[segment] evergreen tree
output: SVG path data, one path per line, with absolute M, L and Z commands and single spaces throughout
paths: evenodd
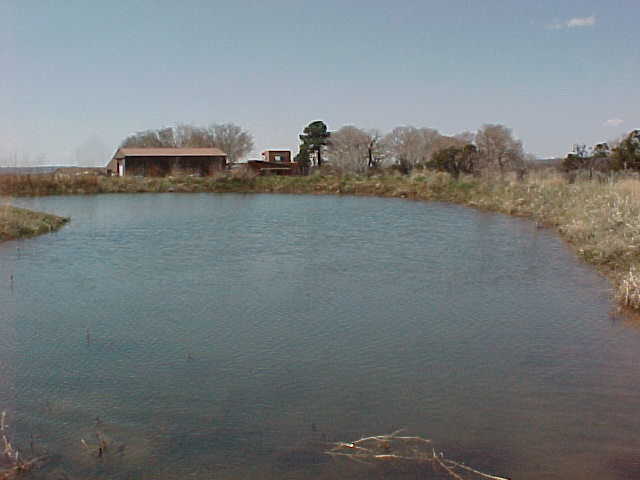
M 301 144 L 299 151 L 299 153 L 295 156 L 294 161 L 298 163 L 300 167 L 300 171 L 304 174 L 306 174 L 310 165 L 310 154 L 308 148 L 305 144 Z
M 328 132 L 326 124 L 322 121 L 314 121 L 304 128 L 303 134 L 299 136 L 301 141 L 300 152 L 296 158 L 303 154 L 308 162 L 311 153 L 316 153 L 317 164 L 320 168 L 322 164 L 322 148 L 327 145 L 330 132 Z

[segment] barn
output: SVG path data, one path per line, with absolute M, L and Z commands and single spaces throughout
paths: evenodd
M 109 174 L 119 176 L 146 176 L 153 177 L 176 176 L 209 176 L 226 168 L 227 164 L 227 155 L 218 148 L 119 148 L 106 168 Z

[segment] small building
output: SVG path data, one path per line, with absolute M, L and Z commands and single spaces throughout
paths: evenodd
M 292 161 L 291 150 L 267 150 L 262 153 L 263 160 L 249 160 L 247 163 L 247 167 L 260 175 L 299 175 L 300 171 L 298 163 Z
M 227 164 L 227 155 L 218 148 L 119 148 L 106 168 L 109 174 L 119 176 L 146 176 L 153 177 L 176 176 L 209 176 L 226 168 Z
M 292 155 L 290 150 L 266 150 L 262 153 L 263 161 L 270 162 L 277 162 L 292 163 Z

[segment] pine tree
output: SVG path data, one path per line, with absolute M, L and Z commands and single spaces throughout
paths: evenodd
M 314 121 L 304 128 L 303 133 L 299 137 L 301 141 L 300 152 L 296 158 L 305 158 L 308 163 L 311 152 L 315 152 L 318 166 L 322 166 L 322 148 L 327 145 L 330 132 L 328 132 L 326 124 L 322 121 Z M 304 157 L 299 156 L 304 155 Z

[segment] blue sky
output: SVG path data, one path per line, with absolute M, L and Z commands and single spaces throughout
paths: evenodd
M 308 122 L 322 118 L 332 130 L 349 124 L 386 131 L 400 125 L 431 127 L 448 134 L 477 129 L 484 123 L 502 123 L 512 128 L 527 150 L 541 156 L 564 155 L 572 143 L 596 143 L 640 127 L 640 1 L 432 1 L 405 0 L 245 1 L 64 1 L 0 0 L 0 166 L 17 163 L 44 164 L 105 163 L 108 156 L 128 133 L 180 123 L 208 124 L 234 122 L 253 133 L 257 152 L 267 148 L 297 148 L 297 135 Z

